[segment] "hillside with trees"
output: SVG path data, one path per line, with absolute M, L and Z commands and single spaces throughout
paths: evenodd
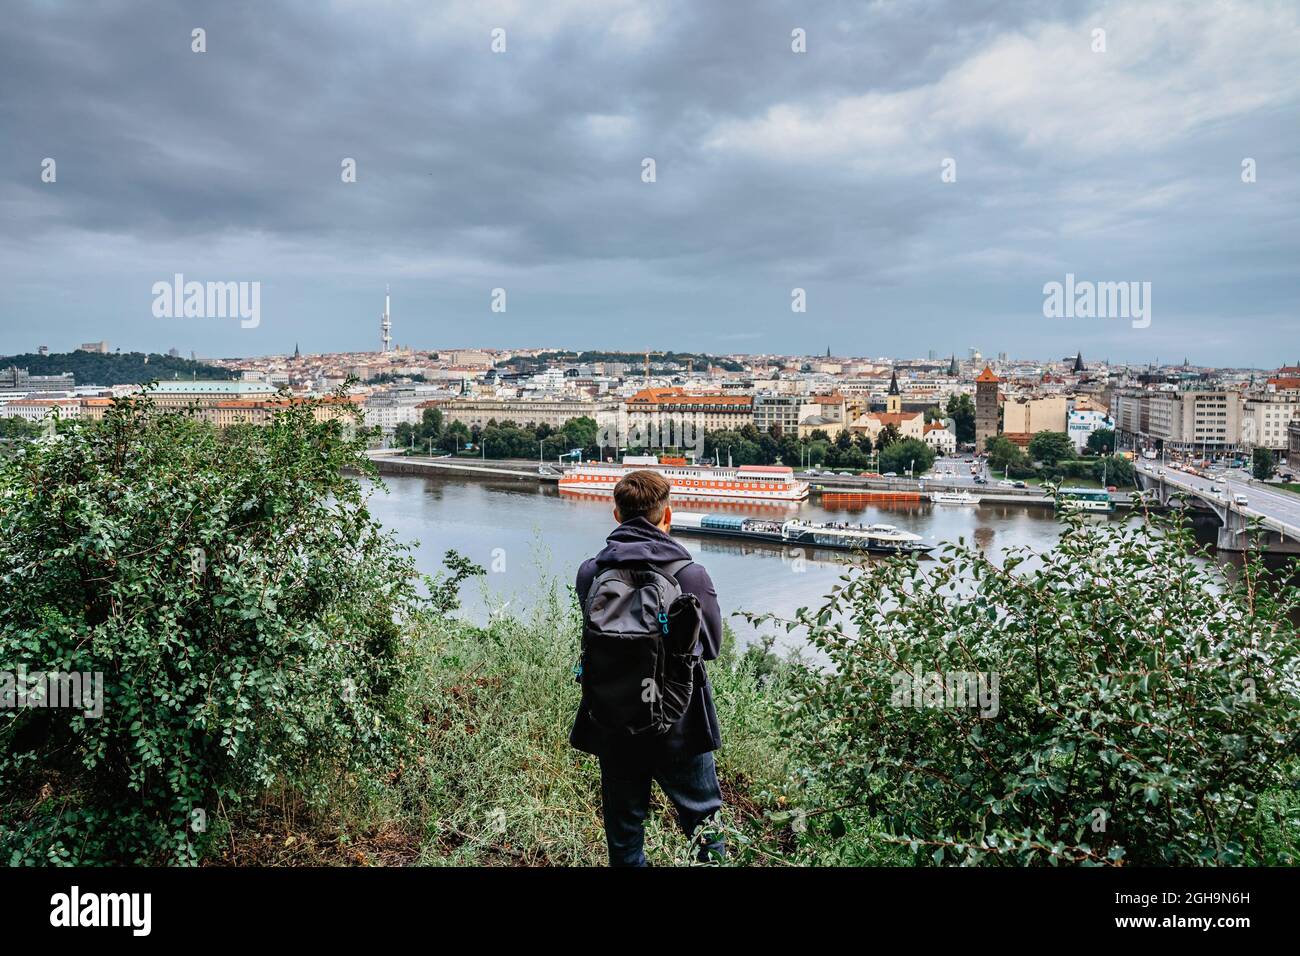
M 596 351 L 588 350 L 583 352 L 563 351 L 541 353 L 536 356 L 515 356 L 499 364 L 522 370 L 544 367 L 550 363 L 557 361 L 587 363 L 625 363 L 636 366 L 643 365 L 646 353 Z M 721 358 L 704 353 L 650 352 L 651 367 L 666 365 L 690 366 L 700 370 L 710 364 L 729 372 L 744 371 L 744 366 L 734 360 Z
M 101 385 L 142 384 L 150 381 L 193 380 L 229 380 L 235 377 L 232 372 L 201 362 L 154 353 L 127 352 L 110 354 L 77 351 L 44 355 L 29 353 L 0 357 L 0 369 L 15 367 L 26 370 L 32 375 L 56 375 L 72 372 L 76 385 Z

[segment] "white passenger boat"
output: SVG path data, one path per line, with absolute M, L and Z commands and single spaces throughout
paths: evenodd
M 697 498 L 760 502 L 798 502 L 809 496 L 809 482 L 796 479 L 790 466 L 695 466 L 676 461 L 663 461 L 655 456 L 630 456 L 625 456 L 621 464 L 589 462 L 566 468 L 559 482 L 560 492 L 612 494 L 614 487 L 623 476 L 637 470 L 652 470 L 669 481 L 673 498 Z
M 930 495 L 931 501 L 936 504 L 971 505 L 978 505 L 981 499 L 967 492 L 935 492 Z

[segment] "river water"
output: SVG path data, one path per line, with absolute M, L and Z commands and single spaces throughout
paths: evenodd
M 562 496 L 554 486 L 508 477 L 385 477 L 386 491 L 376 488 L 369 500 L 372 514 L 403 541 L 417 545 L 414 553 L 421 572 L 437 574 L 445 552 L 453 548 L 489 570 L 484 578 L 466 583 L 462 591 L 466 616 L 484 622 L 491 606 L 507 605 L 505 614 L 527 609 L 543 577 L 552 576 L 568 587 L 579 563 L 599 550 L 613 525 L 611 498 Z M 1053 509 L 1038 506 L 897 504 L 829 509 L 813 499 L 794 506 L 758 507 L 674 500 L 674 510 L 715 512 L 891 524 L 923 536 L 930 545 L 963 539 L 990 553 L 1025 544 L 1039 552 L 1050 548 L 1060 535 Z M 853 558 L 843 552 L 682 535 L 677 538 L 712 575 L 725 615 L 738 610 L 789 615 L 802 606 L 816 607 Z M 740 640 L 751 640 L 756 633 L 743 618 L 729 618 Z M 778 646 L 792 646 L 798 640 L 782 641 L 778 634 Z

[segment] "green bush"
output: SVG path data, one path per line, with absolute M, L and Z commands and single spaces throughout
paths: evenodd
M 1300 728 L 1296 585 L 1269 575 L 1254 557 L 1234 574 L 1199 556 L 1189 530 L 1174 520 L 1154 517 L 1101 524 L 1068 515 L 1060 545 L 1041 556 L 1015 550 L 998 563 L 966 544 L 949 546 L 936 562 L 879 561 L 849 572 L 821 609 L 801 612 L 788 626 L 803 626 L 830 666 L 808 672 L 785 730 L 806 786 L 805 811 L 824 830 L 841 834 L 853 826 L 877 826 L 918 863 L 1009 864 L 1234 864 L 1256 859 L 1294 859 L 1260 828 L 1262 795 L 1285 793 L 1286 771 Z M 963 675 L 983 675 L 987 700 L 962 699 Z M 920 697 L 907 693 L 904 673 L 919 678 Z
M 0 851 L 9 863 L 194 863 L 231 807 L 273 785 L 304 788 L 377 758 L 400 722 L 393 687 L 404 618 L 415 605 L 413 563 L 369 517 L 357 482 L 340 469 L 368 467 L 349 421 L 316 422 L 311 404 L 285 410 L 270 426 L 218 430 L 185 414 L 160 414 L 146 400 L 117 403 L 103 421 L 61 428 L 57 438 L 33 444 L 0 467 L 0 660 L 5 668 L 103 674 L 102 717 L 86 717 L 80 709 L 31 707 L 0 711 Z

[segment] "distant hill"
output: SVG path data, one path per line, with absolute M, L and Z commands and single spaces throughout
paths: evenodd
M 232 372 L 203 363 L 177 357 L 136 352 L 113 354 L 104 354 L 78 351 L 45 355 L 27 353 L 13 356 L 0 356 L 0 370 L 13 366 L 27 369 L 31 375 L 52 375 L 72 372 L 76 385 L 97 385 L 142 384 L 149 381 L 194 380 L 229 380 L 235 377 Z
M 582 363 L 613 362 L 641 365 L 644 361 L 644 353 L 596 351 L 562 351 L 541 353 L 534 357 L 516 356 L 498 365 L 508 365 L 520 368 L 542 367 L 553 361 L 573 361 Z M 651 352 L 651 366 L 667 364 L 691 365 L 698 370 L 708 363 L 730 372 L 743 372 L 744 366 L 733 360 L 720 358 L 706 353 L 676 352 Z

